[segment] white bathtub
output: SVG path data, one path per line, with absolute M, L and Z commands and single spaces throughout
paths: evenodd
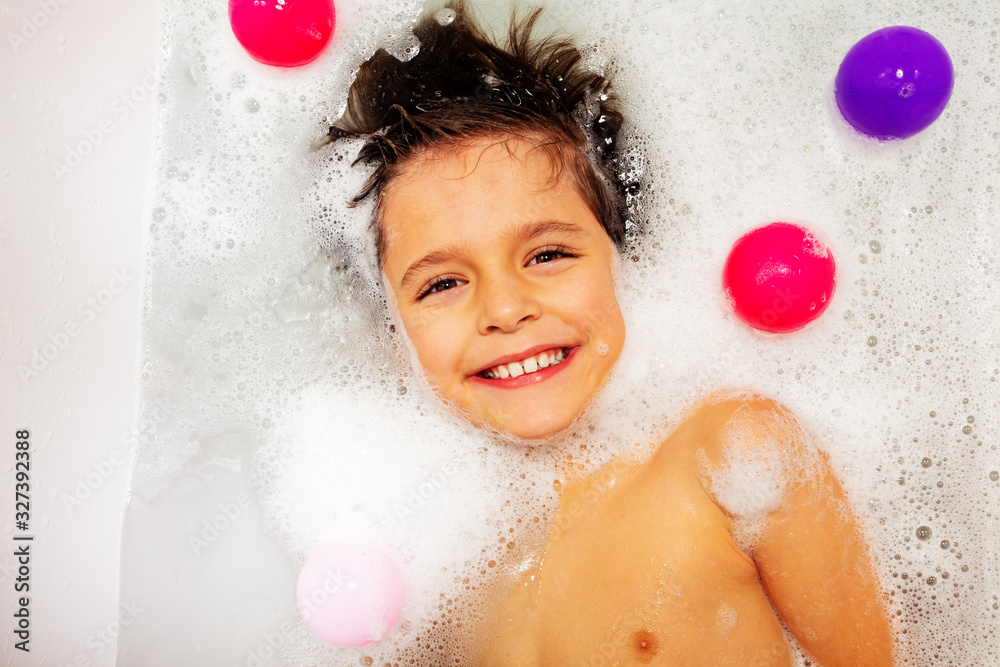
M 0 579 L 3 618 L 0 651 L 3 665 L 113 665 L 118 624 L 118 570 L 121 524 L 136 412 L 142 251 L 141 238 L 154 114 L 157 3 L 74 0 L 13 1 L 1 10 L 3 42 L 0 52 L 0 277 L 0 431 L 3 435 L 0 487 L 3 534 Z M 30 517 L 27 531 L 15 528 L 15 431 L 30 430 Z M 17 651 L 14 618 L 20 596 L 28 596 L 30 652 Z M 30 544 L 30 592 L 17 592 L 15 545 Z M 32 542 L 13 542 L 14 536 L 33 536 Z

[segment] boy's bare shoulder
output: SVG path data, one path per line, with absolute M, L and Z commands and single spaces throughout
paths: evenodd
M 718 505 L 720 500 L 713 491 L 713 480 L 719 473 L 736 468 L 754 468 L 763 466 L 786 482 L 821 466 L 821 457 L 812 436 L 803 428 L 790 410 L 776 400 L 752 391 L 729 390 L 718 392 L 690 407 L 682 417 L 677 429 L 662 442 L 650 461 L 650 471 L 662 480 L 676 480 L 680 476 L 696 480 L 708 496 Z
M 710 463 L 716 463 L 722 458 L 725 445 L 732 442 L 732 438 L 726 438 L 727 430 L 731 433 L 737 428 L 741 447 L 752 448 L 773 440 L 776 433 L 784 431 L 799 431 L 798 423 L 790 410 L 780 403 L 762 394 L 746 390 L 733 390 L 718 391 L 688 409 L 680 424 L 664 445 L 673 440 L 698 448 Z

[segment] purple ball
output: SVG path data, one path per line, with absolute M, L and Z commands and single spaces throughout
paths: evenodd
M 845 56 L 836 78 L 836 97 L 840 110 L 848 122 L 859 131 L 879 139 L 901 139 L 914 135 L 927 127 L 942 113 L 950 98 L 954 82 L 953 68 L 950 57 L 942 44 L 929 33 L 912 27 L 896 26 L 881 29 L 868 35 L 856 43 Z

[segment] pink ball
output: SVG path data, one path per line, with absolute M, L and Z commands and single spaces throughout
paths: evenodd
M 307 627 L 323 641 L 341 647 L 359 647 L 381 639 L 396 622 L 401 612 L 405 597 L 405 582 L 401 571 L 397 564 L 379 548 L 371 544 L 338 542 L 321 545 L 312 552 L 299 575 L 297 586 L 297 600 L 299 610 Z
M 800 329 L 821 315 L 827 309 L 835 287 L 835 264 L 830 250 L 807 230 L 788 223 L 778 222 L 761 227 L 745 235 L 734 244 L 725 265 L 723 279 L 727 299 L 738 317 L 749 325 L 759 330 L 775 333 L 787 333 Z
M 265 64 L 286 67 L 303 65 L 315 59 L 329 41 L 335 25 L 335 12 L 332 0 L 229 0 L 229 13 L 231 25 L 236 38 L 254 59 Z

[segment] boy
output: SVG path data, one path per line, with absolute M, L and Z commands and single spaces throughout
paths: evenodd
M 367 135 L 359 160 L 377 164 L 358 200 L 374 195 L 377 256 L 387 293 L 427 379 L 439 397 L 475 424 L 536 443 L 557 437 L 578 417 L 609 376 L 622 349 L 626 331 L 614 290 L 619 250 L 626 240 L 629 188 L 616 174 L 624 171 L 615 142 L 622 118 L 607 80 L 580 67 L 580 55 L 568 41 L 532 39 L 537 13 L 512 26 L 505 49 L 494 44 L 474 25 L 463 5 L 454 3 L 417 26 L 421 52 L 405 64 L 380 51 L 359 71 L 345 115 L 331 129 L 330 136 Z M 892 639 L 883 599 L 869 560 L 865 539 L 825 458 L 784 408 L 759 396 L 718 396 L 691 413 L 649 460 L 638 466 L 615 466 L 564 493 L 552 533 L 539 562 L 503 604 L 481 662 L 491 665 L 663 664 L 678 665 L 788 665 L 792 659 L 781 622 L 813 657 L 825 666 L 892 664 Z M 753 503 L 740 495 L 741 475 L 751 468 L 765 484 Z

